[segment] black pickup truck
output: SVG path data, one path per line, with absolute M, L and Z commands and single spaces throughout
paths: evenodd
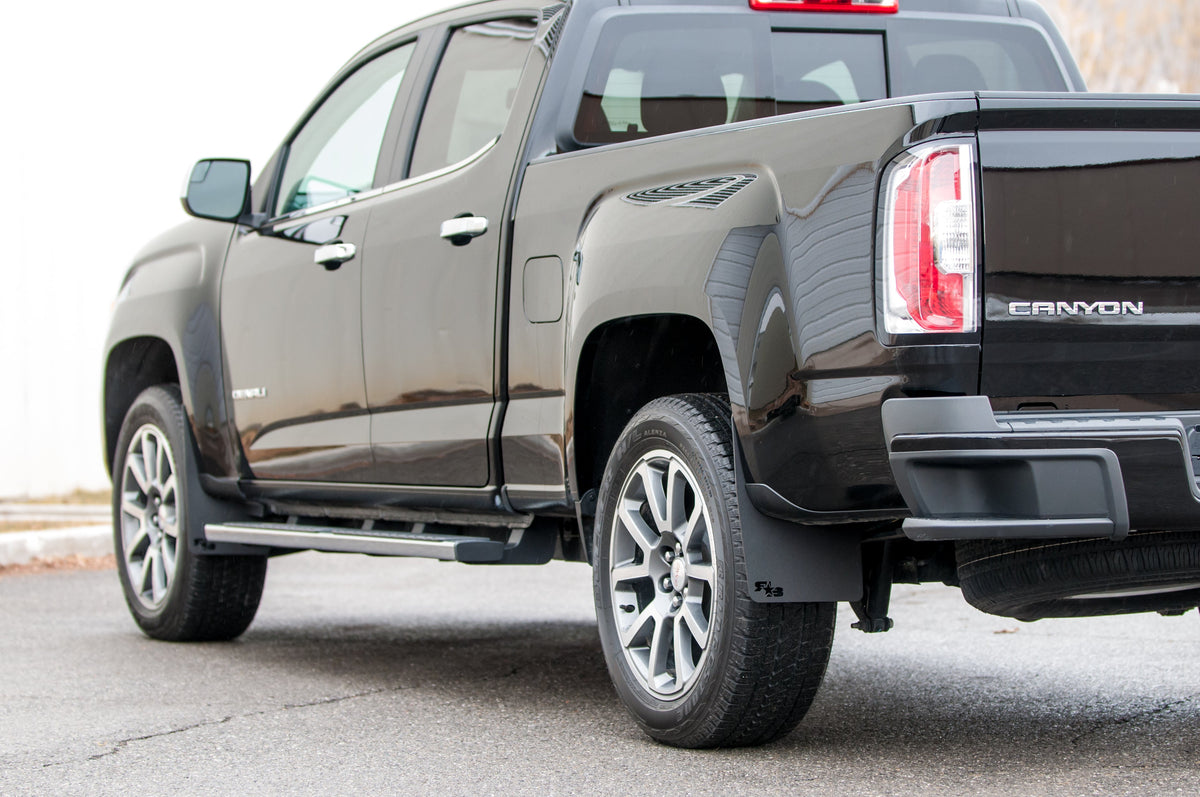
M 120 290 L 106 347 L 103 414 L 121 584 L 134 619 L 149 636 L 170 640 L 232 639 L 253 620 L 270 557 L 300 549 L 433 558 L 478 564 L 538 564 L 557 558 L 591 563 L 602 647 L 618 694 L 651 737 L 680 746 L 752 745 L 783 736 L 803 718 L 825 673 L 838 601 L 853 606 L 860 631 L 886 632 L 892 583 L 946 582 L 983 611 L 1023 619 L 1149 611 L 1180 614 L 1200 604 L 1200 262 L 1200 102 L 1188 98 L 1091 95 L 1047 14 L 1032 0 L 581 0 L 547 5 L 489 0 L 425 18 L 370 43 L 336 75 L 252 184 L 247 161 L 202 160 L 189 175 L 183 204 L 194 219 L 154 240 L 136 259 Z

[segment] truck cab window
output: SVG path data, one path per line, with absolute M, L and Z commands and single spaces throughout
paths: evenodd
M 772 34 L 772 53 L 774 61 L 776 114 L 784 114 L 880 99 L 887 96 L 886 74 L 882 36 L 874 33 L 841 33 L 777 31 Z
M 674 19 L 668 25 L 646 17 L 638 19 L 614 19 L 604 27 L 584 88 L 574 126 L 576 140 L 583 144 L 611 143 L 723 124 L 764 115 L 761 96 L 768 64 L 764 57 L 765 29 L 756 24 L 732 24 L 697 20 L 684 26 Z
M 533 19 L 522 18 L 491 21 L 460 28 L 454 31 L 441 61 L 423 113 L 411 163 L 410 176 L 422 175 L 468 158 L 500 134 L 507 122 L 523 67 L 538 25 Z
M 923 21 L 916 25 L 910 20 L 898 20 L 889 27 L 889 52 L 893 82 L 893 94 L 897 96 L 965 90 L 1018 91 L 1065 91 L 1067 87 L 1062 72 L 1044 35 L 1038 29 L 1017 24 L 997 22 L 945 22 Z
M 387 52 L 364 65 L 344 80 L 310 117 L 288 146 L 284 168 L 276 200 L 275 215 L 282 215 L 338 200 L 371 188 L 373 184 L 384 135 L 390 119 L 398 90 L 415 45 L 410 43 Z

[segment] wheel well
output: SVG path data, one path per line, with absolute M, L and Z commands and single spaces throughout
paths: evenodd
M 123 341 L 111 351 L 106 364 L 104 390 L 104 415 L 106 463 L 111 473 L 116 444 L 125 415 L 136 398 L 142 391 L 153 385 L 167 383 L 179 384 L 178 370 L 171 347 L 162 338 L 140 337 Z
M 582 350 L 576 377 L 573 429 L 576 482 L 580 495 L 599 486 L 609 455 L 625 425 L 640 408 L 653 399 L 678 393 L 701 392 L 727 393 L 727 388 L 720 356 L 714 336 L 706 324 L 695 317 L 675 315 L 659 315 L 622 319 L 606 323 L 591 332 Z

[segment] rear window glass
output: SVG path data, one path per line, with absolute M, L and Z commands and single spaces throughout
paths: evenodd
M 1043 35 L 1036 29 L 1021 25 L 990 23 L 914 21 L 897 20 L 888 29 L 894 96 L 965 90 L 1019 91 L 1066 91 L 1067 85 Z
M 729 25 L 727 19 L 646 18 L 645 14 L 614 18 L 606 25 L 588 74 L 575 123 L 575 136 L 580 143 L 597 144 L 629 140 L 770 115 L 761 104 L 770 95 L 767 29 L 761 24 Z
M 777 31 L 772 36 L 776 114 L 783 114 L 879 99 L 887 96 L 883 38 L 880 34 Z
M 987 23 L 892 20 L 885 31 L 850 32 L 770 29 L 767 16 L 682 17 L 649 15 L 628 15 L 611 19 L 603 29 L 587 75 L 574 126 L 575 140 L 584 145 L 606 144 L 763 117 L 876 100 L 889 96 L 886 63 L 892 63 L 891 96 L 963 90 L 1065 91 L 1065 81 L 1044 37 L 1035 28 L 992 21 Z

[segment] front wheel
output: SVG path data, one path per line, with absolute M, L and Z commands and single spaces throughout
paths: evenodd
M 120 579 L 127 604 L 136 623 L 150 637 L 172 641 L 226 640 L 240 635 L 252 621 L 260 601 L 266 572 L 266 556 L 207 556 L 195 554 L 189 547 L 189 500 L 200 500 L 194 478 L 196 465 L 190 434 L 178 390 L 174 385 L 152 386 L 139 395 L 127 414 L 121 430 L 113 472 L 114 545 Z
M 835 604 L 757 604 L 750 599 L 745 568 L 728 404 L 715 396 L 691 394 L 654 400 L 633 417 L 617 442 L 604 475 L 597 509 L 594 566 L 594 589 L 599 630 L 609 672 L 620 697 L 647 734 L 662 742 L 686 748 L 762 744 L 786 735 L 805 715 L 823 678 L 833 640 Z

